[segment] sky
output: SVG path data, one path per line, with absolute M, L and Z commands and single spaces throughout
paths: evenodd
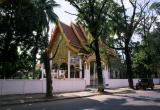
M 72 15 L 69 14 L 65 12 L 65 11 L 75 14 L 77 13 L 76 9 L 67 2 L 64 0 L 55 0 L 57 4 L 61 4 L 59 5 L 61 6 L 54 8 L 54 12 L 58 15 L 60 21 L 64 22 L 66 24 L 70 25 L 71 22 L 75 22 L 76 16 Z M 49 34 L 50 36 L 54 28 L 54 24 L 50 24 L 50 29 Z
M 74 15 L 69 14 L 65 12 L 65 11 L 75 14 L 77 13 L 76 9 L 67 2 L 64 0 L 55 0 L 57 4 L 60 4 L 60 6 L 56 8 L 54 8 L 54 12 L 58 15 L 60 21 L 64 22 L 66 24 L 70 25 L 71 22 L 75 22 L 76 16 Z M 124 0 L 124 2 L 125 8 L 129 10 L 128 13 L 131 13 L 132 11 L 131 7 L 132 7 L 130 3 L 129 4 L 129 0 Z M 54 24 L 50 24 L 50 33 L 48 34 L 52 34 L 51 33 L 54 28 Z M 150 0 L 150 2 L 153 2 L 158 1 L 160 0 Z M 145 2 L 149 0 L 141 0 L 139 1 L 143 1 Z M 120 2 L 120 0 L 115 0 L 116 2 Z
M 59 5 L 60 3 L 60 7 L 54 9 L 55 12 L 58 16 L 60 20 L 61 21 L 67 24 L 70 24 L 71 21 L 74 22 L 76 18 L 76 16 L 72 15 L 69 14 L 64 11 L 66 11 L 72 13 L 76 14 L 74 13 L 76 13 L 76 9 L 67 2 L 64 0 L 55 0 Z
M 67 24 L 71 24 L 70 23 L 75 21 L 76 17 L 77 16 L 71 15 L 69 14 L 65 12 L 65 11 L 75 14 L 77 13 L 76 9 L 67 2 L 64 0 L 55 0 L 56 2 L 56 3 L 60 4 L 60 6 L 54 9 L 55 13 L 59 16 L 60 21 L 61 21 Z M 129 4 L 129 0 L 124 0 L 125 7 L 128 9 L 130 9 L 132 7 L 130 3 Z M 160 0 L 150 0 L 150 2 L 153 2 L 158 1 Z M 139 1 L 144 1 L 145 2 L 149 0 L 141 0 Z M 120 0 L 115 0 L 116 2 L 120 2 Z
M 54 11 L 58 16 L 60 21 L 64 22 L 66 24 L 70 25 L 71 22 L 75 22 L 76 18 L 76 16 L 66 13 L 65 11 L 75 14 L 77 13 L 76 9 L 71 5 L 69 4 L 71 3 L 64 1 L 66 0 L 56 0 L 54 1 L 58 4 L 60 4 L 60 6 L 55 8 L 54 7 Z M 49 35 L 51 35 L 51 34 L 54 29 L 54 24 L 50 24 L 50 28 Z M 129 0 L 125 0 L 125 4 L 126 4 L 126 8 L 130 8 L 132 6 L 127 2 L 126 1 L 128 1 Z M 114 1 L 118 1 L 120 0 L 116 0 Z

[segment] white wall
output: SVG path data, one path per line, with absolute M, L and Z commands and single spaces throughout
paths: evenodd
M 108 70 L 103 70 L 103 79 L 104 85 L 108 85 L 109 83 L 109 74 Z
M 81 91 L 85 90 L 85 85 L 86 87 L 85 82 L 85 80 L 81 79 L 76 79 L 72 78 L 74 79 L 68 79 L 62 80 L 64 79 L 60 80 L 54 79 L 53 84 L 52 82 L 53 87 L 53 91 L 56 92 L 70 92 L 77 91 Z
M 15 80 L 11 79 L 13 80 L 0 80 L 0 95 L 18 94 L 22 94 L 37 93 L 46 93 L 46 82 L 45 78 L 44 80 L 29 80 L 13 79 Z M 67 79 L 63 80 L 55 80 L 51 81 L 54 83 L 52 83 L 53 87 L 53 92 L 66 92 L 81 91 L 85 90 L 85 80 L 81 79 Z
M 86 85 L 90 85 L 90 69 L 85 69 L 85 73 L 84 71 L 85 75 L 84 73 L 84 78 L 86 82 Z
M 128 84 L 128 80 L 126 79 L 109 79 L 109 88 L 115 88 L 122 87 L 126 87 Z
M 128 79 L 109 79 L 109 86 L 106 87 L 113 88 L 124 87 L 128 87 Z M 155 85 L 156 84 L 160 84 L 160 79 L 153 79 Z M 138 79 L 133 79 L 134 86 L 135 84 L 136 86 L 136 84 L 138 81 Z
M 154 80 L 153 78 L 154 84 L 160 84 L 160 79 L 156 78 Z
M 1 90 L 0 94 L 1 93 L 0 95 L 4 95 L 15 94 L 20 94 L 35 93 L 44 93 L 44 90 L 46 86 L 45 86 L 42 84 L 46 81 L 42 80 L 28 80 L 14 79 L 15 80 L 11 79 L 9 80 L 0 80 L 0 89 L 1 87 L 0 92 Z
M 1 94 L 2 92 L 2 96 L 4 94 L 23 94 L 24 92 L 24 88 L 23 84 L 24 86 L 24 81 L 20 80 L 3 80 L 2 90 Z
M 23 80 L 19 79 L 9 80 L 1 80 L 0 78 L 0 95 L 18 94 L 38 93 L 46 93 L 46 80 Z M 76 79 L 72 78 L 74 79 L 63 79 L 61 80 L 53 79 L 53 84 L 52 82 L 53 88 L 53 92 L 66 92 L 81 91 L 85 90 L 86 82 L 84 79 Z M 109 88 L 127 87 L 128 85 L 128 80 L 126 79 L 109 79 Z M 153 80 L 155 84 L 160 84 L 160 79 L 155 79 Z M 138 79 L 134 79 L 134 86 L 138 81 Z
M 33 93 L 43 93 L 43 80 L 29 80 L 31 81 L 25 80 L 24 83 L 24 94 Z

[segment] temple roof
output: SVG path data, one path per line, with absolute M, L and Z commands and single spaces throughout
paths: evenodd
M 81 47 L 80 41 L 74 32 L 72 27 L 65 24 L 61 22 L 60 23 L 60 24 L 65 35 L 70 42 L 71 45 L 75 47 L 77 47 L 78 50 L 78 47 Z
M 73 48 L 71 49 L 73 50 L 77 50 L 77 53 L 81 47 L 82 48 L 87 40 L 87 38 L 85 34 L 85 32 L 82 27 L 78 24 L 71 23 L 71 25 L 69 26 L 65 24 L 64 23 L 59 21 L 56 26 L 51 36 L 51 41 L 50 39 L 48 50 L 49 54 L 50 54 L 53 47 L 54 43 L 55 42 L 57 38 L 59 33 L 63 33 L 61 34 L 67 39 L 69 47 Z
M 50 54 L 52 50 L 55 45 L 54 44 L 57 40 L 60 34 L 65 38 L 66 45 L 67 45 L 70 50 L 76 53 L 78 53 L 81 49 L 81 51 L 86 49 L 85 44 L 86 44 L 88 39 L 87 38 L 86 32 L 82 27 L 81 25 L 72 23 L 71 24 L 70 26 L 65 24 L 65 23 L 58 21 L 58 22 L 55 27 L 53 32 L 52 33 L 48 48 L 47 47 L 48 54 Z M 108 54 L 108 55 L 113 56 L 114 56 L 115 58 L 116 54 L 114 49 L 107 48 L 107 50 L 106 50 Z M 107 45 L 103 45 L 102 41 L 100 44 L 101 47 L 105 47 Z

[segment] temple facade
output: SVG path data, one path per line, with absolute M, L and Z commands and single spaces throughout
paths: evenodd
M 92 52 L 88 51 L 86 46 L 92 39 L 91 34 L 83 29 L 81 25 L 77 24 L 71 23 L 71 25 L 69 26 L 59 21 L 56 25 L 52 33 L 50 42 L 49 43 L 48 52 L 50 56 L 52 59 L 50 63 L 51 64 L 52 78 L 58 80 L 76 79 L 80 79 L 85 80 L 85 85 L 88 86 L 96 86 L 98 82 L 98 79 L 96 69 L 96 65 L 95 61 L 96 61 L 94 52 Z M 109 71 L 107 60 L 106 56 L 102 55 L 101 56 L 102 61 L 103 77 L 104 85 L 107 86 L 108 84 L 108 80 L 110 76 Z

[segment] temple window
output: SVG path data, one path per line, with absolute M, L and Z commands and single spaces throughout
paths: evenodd
M 64 70 L 61 72 L 63 73 L 63 77 L 66 78 L 68 77 L 68 67 L 67 63 L 62 63 L 60 66 L 60 70 Z
M 67 78 L 68 73 L 67 72 L 67 63 L 63 63 L 60 65 L 59 65 L 55 63 L 52 65 L 52 77 L 55 79 L 62 79 Z

